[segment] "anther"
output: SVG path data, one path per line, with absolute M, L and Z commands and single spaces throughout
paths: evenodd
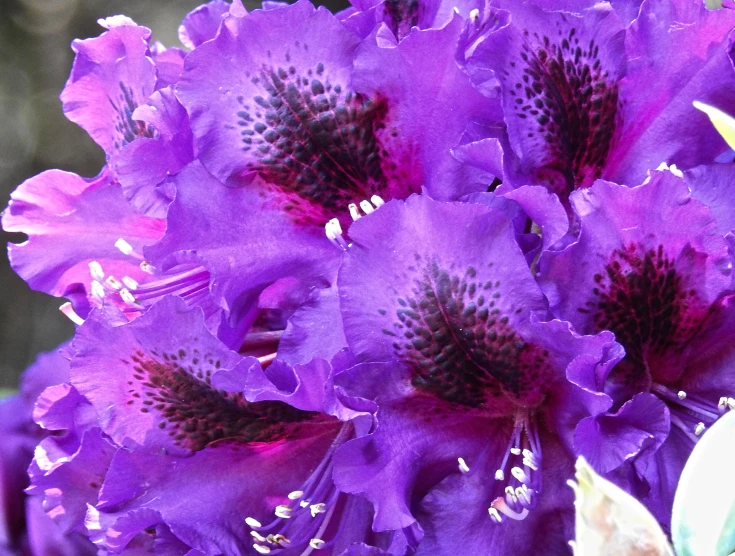
M 123 288 L 124 289 L 121 289 L 119 293 L 121 297 L 126 303 L 133 304 L 135 303 L 135 298 L 127 289 Z
M 316 538 L 312 538 L 309 542 L 310 547 L 314 549 L 320 549 L 326 544 L 324 540 Z
M 155 270 L 152 264 L 147 261 L 142 261 L 139 266 L 144 272 L 151 274 L 154 274 Z
M 111 287 L 116 290 L 120 290 L 122 288 L 122 284 L 112 276 L 109 276 L 105 281 L 105 283 L 109 285 Z
M 470 21 L 474 23 L 479 19 L 479 9 L 475 8 L 476 9 L 471 10 L 469 16 Z
M 517 497 L 513 487 L 509 486 L 508 485 L 505 489 L 505 492 L 508 497 L 509 496 L 511 501 L 515 503 L 516 501 L 517 503 Z
M 97 281 L 93 281 L 91 285 L 92 289 L 92 294 L 96 297 L 101 299 L 105 297 L 106 293 L 104 287 Z
M 694 429 L 694 434 L 697 436 L 701 435 L 704 431 L 706 427 L 704 423 L 703 422 L 699 422 Z
M 291 541 L 286 537 L 282 534 L 277 534 L 273 536 L 273 542 L 282 546 L 285 544 L 291 544 Z
M 96 280 L 100 280 L 104 279 L 104 272 L 99 262 L 95 261 L 91 261 L 88 266 L 89 266 L 91 276 Z
M 687 395 L 685 391 L 682 390 L 677 393 L 677 397 L 681 400 L 683 400 L 685 399 Z
M 317 514 L 323 513 L 327 510 L 325 510 L 326 504 L 324 503 L 318 503 L 310 506 L 310 510 L 312 517 L 316 517 Z
M 502 518 L 499 512 L 493 507 L 488 508 L 488 512 L 491 518 L 497 523 L 502 523 Z
M 254 549 L 259 553 L 262 554 L 269 554 L 272 550 L 268 547 L 257 544 L 253 544 Z
M 495 480 L 500 481 L 502 481 L 506 478 L 502 469 L 498 469 L 495 473 Z
M 512 509 L 507 503 L 504 498 L 498 497 L 492 502 L 491 507 L 495 509 L 506 516 L 511 518 L 515 520 L 523 520 L 527 516 L 529 512 L 528 508 L 523 508 L 522 512 L 518 512 Z
M 310 501 L 308 500 L 304 500 L 299 503 L 299 504 L 301 508 L 305 508 L 309 506 L 310 505 Z
M 359 204 L 361 209 L 366 213 L 364 214 L 370 214 L 374 212 L 375 208 L 370 202 L 366 200 L 362 200 Z
M 385 204 L 385 202 L 380 196 L 376 195 L 372 195 L 370 199 L 370 200 L 375 207 L 378 208 L 383 205 Z
M 70 320 L 75 324 L 82 325 L 84 321 L 74 310 L 72 305 L 70 302 L 66 302 L 59 307 L 59 310 Z
M 125 276 L 121 279 L 123 283 L 128 289 L 133 290 L 137 289 L 139 286 L 138 282 L 134 280 L 134 279 L 127 276 Z
M 248 526 L 254 528 L 258 528 L 262 527 L 261 523 L 257 520 L 251 517 L 246 517 L 245 522 Z
M 119 238 L 115 243 L 115 247 L 119 250 L 125 255 L 130 255 L 134 251 L 132 246 L 126 241 L 122 238 Z
M 353 221 L 356 221 L 362 217 L 355 203 L 351 203 L 349 204 L 348 205 L 348 209 L 350 213 L 350 215 Z
M 261 542 L 266 542 L 267 539 L 258 533 L 257 531 L 251 530 L 250 535 L 258 541 Z
M 304 493 L 303 491 L 298 490 L 292 492 L 287 495 L 288 499 L 292 500 L 296 500 L 302 497 Z
M 520 499 L 524 502 L 524 505 L 531 505 L 530 492 L 527 488 L 526 485 L 522 485 L 522 487 L 517 487 L 515 490 L 516 497 Z
M 278 505 L 275 510 L 275 514 L 277 517 L 286 519 L 290 518 L 293 510 L 290 506 L 286 505 Z
M 521 450 L 519 448 L 515 447 L 513 448 L 511 448 L 510 452 L 514 455 L 519 455 L 521 454 Z
M 529 478 L 523 470 L 519 467 L 513 467 L 511 470 L 511 474 L 519 481 L 524 484 L 530 482 Z
M 465 460 L 461 457 L 458 458 L 459 470 L 463 473 L 468 473 L 470 470 L 469 466 L 466 464 Z

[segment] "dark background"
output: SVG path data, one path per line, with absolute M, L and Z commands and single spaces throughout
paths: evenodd
M 0 0 L 0 209 L 6 206 L 11 192 L 23 181 L 49 168 L 58 168 L 89 177 L 96 175 L 105 162 L 102 150 L 79 128 L 64 117 L 58 97 L 68 76 L 73 59 L 70 43 L 75 38 L 85 38 L 99 35 L 104 30 L 95 22 L 100 18 L 123 13 L 153 30 L 153 38 L 168 46 L 178 46 L 177 29 L 185 14 L 202 2 L 195 0 Z M 32 290 L 10 269 L 4 247 L 0 264 L 0 388 L 15 388 L 19 375 L 41 351 L 51 350 L 73 334 L 74 326 L 57 310 L 62 301 Z M 23 235 L 0 232 L 2 243 L 23 241 Z M 346 0 L 328 0 L 322 3 L 334 11 L 346 6 Z M 248 10 L 257 7 L 259 2 L 245 1 Z

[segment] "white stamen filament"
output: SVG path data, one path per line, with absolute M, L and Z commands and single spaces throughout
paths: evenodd
M 75 324 L 82 325 L 84 321 L 74 310 L 72 305 L 70 302 L 66 302 L 59 307 L 59 310 L 70 320 Z
M 465 460 L 461 457 L 459 457 L 458 460 L 459 468 L 462 473 L 468 473 L 470 470 L 469 466 L 466 464 Z
M 325 232 L 328 239 L 336 246 L 346 250 L 349 246 L 342 236 L 343 232 L 339 220 L 336 218 L 332 218 L 334 219 L 329 220 L 325 226 Z
M 703 422 L 699 422 L 694 429 L 694 433 L 696 436 L 700 436 L 704 431 L 706 427 L 704 423 Z

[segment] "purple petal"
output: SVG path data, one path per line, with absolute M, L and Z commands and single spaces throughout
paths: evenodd
M 229 13 L 230 8 L 230 4 L 222 0 L 211 0 L 211 1 L 196 8 L 187 14 L 179 28 L 179 39 L 184 46 L 191 50 L 205 42 L 215 37 L 225 16 Z
M 133 120 L 132 113 L 154 90 L 156 79 L 155 68 L 152 60 L 148 55 L 149 29 L 131 24 L 113 26 L 96 38 L 74 41 L 72 46 L 76 56 L 69 79 L 61 96 L 64 112 L 69 119 L 83 127 L 110 157 L 122 147 L 137 138 L 151 135 L 151 129 Z
M 122 237 L 138 252 L 162 235 L 165 221 L 136 214 L 126 202 L 118 185 L 111 181 L 106 171 L 93 180 L 86 180 L 76 175 L 58 170 L 50 170 L 26 181 L 12 194 L 9 207 L 3 214 L 2 224 L 6 231 L 26 233 L 30 239 L 21 245 L 9 245 L 9 256 L 13 267 L 28 283 L 31 288 L 59 297 L 70 294 L 79 286 L 91 294 L 93 281 L 89 264 L 96 261 L 108 276 L 113 275 L 121 280 L 124 275 L 141 282 L 146 275 L 140 268 L 137 260 L 122 253 L 114 244 Z
M 645 178 L 646 172 L 664 162 L 676 164 L 682 171 L 713 160 L 728 147 L 704 114 L 691 107 L 694 100 L 713 105 L 728 113 L 735 113 L 735 74 L 728 56 L 726 38 L 735 25 L 735 12 L 728 10 L 711 11 L 706 9 L 703 2 L 648 0 L 642 4 L 640 15 L 630 28 L 626 38 L 626 49 L 629 61 L 627 76 L 620 82 L 619 93 L 621 101 L 620 114 L 621 124 L 616 127 L 616 140 L 608 156 L 603 177 L 619 183 L 636 183 Z
M 656 450 L 668 437 L 670 426 L 668 409 L 662 401 L 652 394 L 640 393 L 627 402 L 615 413 L 585 418 L 577 426 L 575 432 L 575 451 L 584 456 L 595 469 L 602 473 L 613 471 L 625 462 L 634 458 L 644 449 Z
M 231 311 L 236 311 L 255 302 L 263 289 L 280 279 L 291 276 L 309 280 L 322 275 L 331 276 L 329 268 L 336 264 L 339 251 L 326 239 L 323 228 L 295 226 L 284 212 L 264 206 L 257 190 L 249 187 L 233 188 L 225 187 L 209 174 L 200 163 L 194 162 L 181 171 L 173 180 L 177 189 L 176 199 L 169 208 L 167 233 L 160 242 L 146 250 L 146 255 L 157 265 L 172 253 L 193 250 L 213 273 L 212 291 L 217 301 L 224 298 L 223 305 Z

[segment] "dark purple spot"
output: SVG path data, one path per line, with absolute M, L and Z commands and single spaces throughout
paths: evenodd
M 625 348 L 626 354 L 624 365 L 631 381 L 638 380 L 649 368 L 656 381 L 657 359 L 674 356 L 683 350 L 700 329 L 710 308 L 696 296 L 696 291 L 685 288 L 682 274 L 676 269 L 674 260 L 667 256 L 662 245 L 648 251 L 641 245 L 632 244 L 614 252 L 602 272 L 593 276 L 596 284 L 592 291 L 592 297 L 580 311 L 591 314 L 595 331 L 610 330 Z
M 546 355 L 537 347 L 526 342 L 515 332 L 508 319 L 495 305 L 501 294 L 494 290 L 499 286 L 498 282 L 483 283 L 476 278 L 477 274 L 475 268 L 469 267 L 462 276 L 453 275 L 431 263 L 415 282 L 411 296 L 398 300 L 396 330 L 403 330 L 403 335 L 393 344 L 397 355 L 410 366 L 413 375 L 412 382 L 417 389 L 429 392 L 449 402 L 473 407 L 484 406 L 498 408 L 509 399 L 515 404 L 530 404 L 539 402 L 547 385 L 547 370 Z
M 399 41 L 408 35 L 412 27 L 418 26 L 420 19 L 420 12 L 423 8 L 423 4 L 416 0 L 387 0 L 383 3 L 384 17 L 384 21 L 388 26 Z
M 323 64 L 318 63 L 308 78 L 290 70 L 268 68 L 261 71 L 259 82 L 264 94 L 240 101 L 241 109 L 237 113 L 243 149 L 258 159 L 248 165 L 248 171 L 257 175 L 268 184 L 273 197 L 281 208 L 289 211 L 295 220 L 324 224 L 329 218 L 347 215 L 349 203 L 369 198 L 374 194 L 389 198 L 395 195 L 390 186 L 395 181 L 406 196 L 415 190 L 415 184 L 405 184 L 405 176 L 384 164 L 387 153 L 380 139 L 388 109 L 385 99 L 371 99 L 347 90 L 343 86 L 332 83 Z
M 159 428 L 167 429 L 178 445 L 197 451 L 217 440 L 226 439 L 241 442 L 274 442 L 288 437 L 295 423 L 328 419 L 317 413 L 302 411 L 281 402 L 273 401 L 249 403 L 240 393 L 229 393 L 218 390 L 211 386 L 212 369 L 198 369 L 197 375 L 203 378 L 198 379 L 178 364 L 135 355 L 133 359 L 142 370 L 142 375 L 136 376 L 142 393 L 149 399 L 142 402 L 140 411 L 146 413 L 155 410 L 160 414 Z M 133 394 L 135 398 L 140 398 L 140 394 Z
M 157 136 L 157 131 L 149 125 L 137 120 L 133 119 L 132 114 L 139 104 L 135 99 L 134 93 L 133 89 L 120 82 L 119 84 L 121 91 L 117 99 L 108 98 L 116 114 L 115 119 L 115 127 L 116 135 L 113 139 L 113 143 L 116 149 L 120 148 L 139 137 L 146 137 L 151 138 Z
M 536 169 L 538 176 L 560 194 L 566 197 L 574 189 L 591 185 L 594 180 L 600 177 L 612 145 L 618 118 L 618 83 L 600 63 L 599 48 L 594 39 L 582 43 L 574 27 L 554 39 L 535 33 L 524 41 L 520 55 L 521 62 L 513 73 L 507 72 L 505 78 L 510 95 L 516 97 L 513 107 L 516 117 L 524 120 L 524 132 L 545 154 Z

